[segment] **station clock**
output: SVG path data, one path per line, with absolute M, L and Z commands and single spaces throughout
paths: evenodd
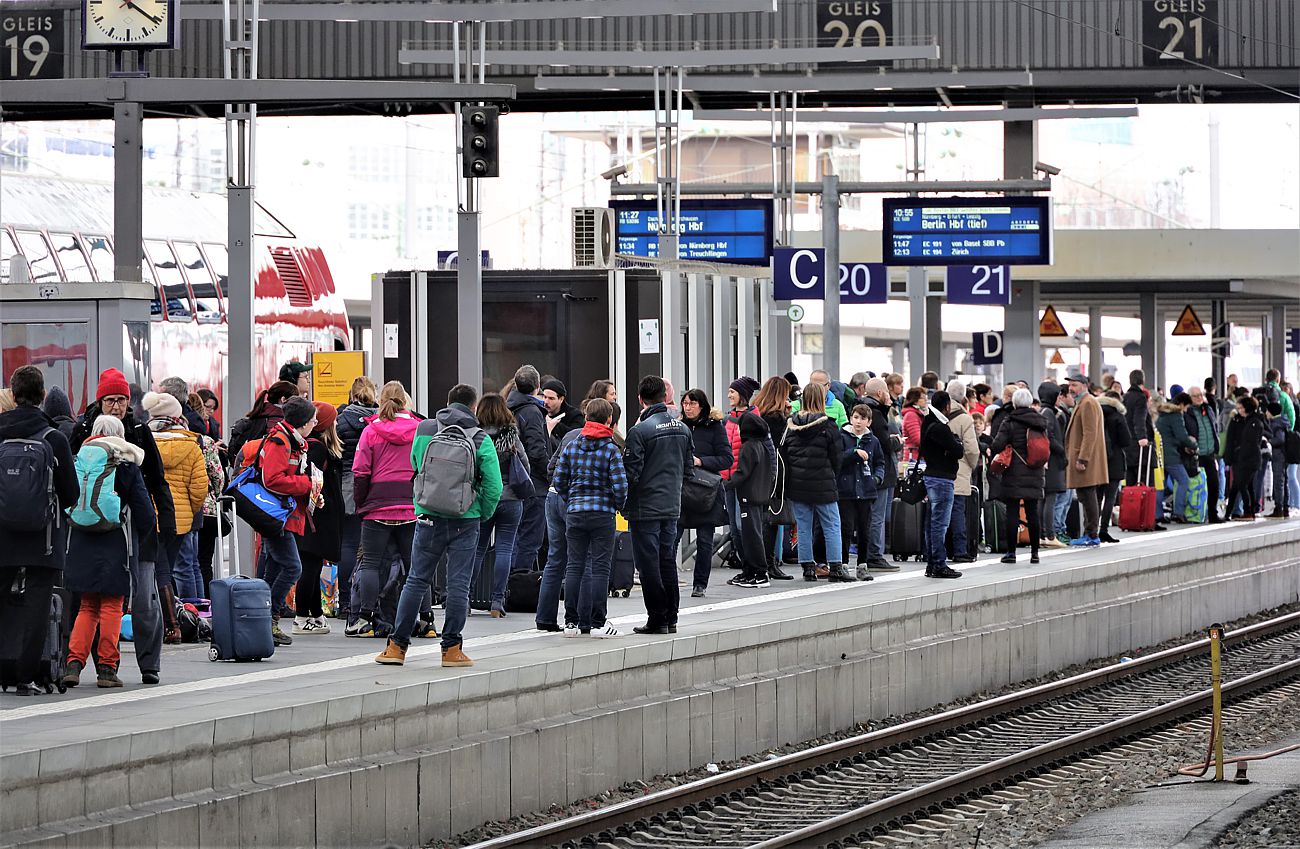
M 83 46 L 90 49 L 166 49 L 177 46 L 179 26 L 179 0 L 82 0 Z

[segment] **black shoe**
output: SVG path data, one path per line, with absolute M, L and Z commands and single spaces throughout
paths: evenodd
M 1168 529 L 1167 527 L 1157 523 L 1154 526 L 1152 530 L 1157 532 L 1162 531 L 1167 531 Z
M 1118 543 L 1121 541 L 1115 538 L 1107 532 L 1100 535 L 1099 537 L 1102 543 Z
M 1040 564 L 1040 558 L 1038 552 L 1032 552 L 1030 559 L 1030 564 Z
M 155 685 L 159 683 L 160 677 L 158 672 L 141 672 L 141 680 L 144 685 Z
M 816 582 L 817 578 L 816 573 L 816 568 L 814 564 L 808 563 L 806 564 L 802 564 L 803 579 L 808 582 Z
M 831 582 L 856 582 L 857 578 L 846 571 L 842 563 L 830 563 L 829 568 L 828 580 Z
M 535 626 L 536 630 L 554 633 L 563 631 L 563 628 L 559 625 L 555 623 L 536 623 Z
M 975 555 L 969 554 L 953 556 L 950 561 L 957 563 L 974 563 L 977 559 Z
M 677 624 L 666 626 L 668 634 L 673 634 L 677 633 Z
M 1017 562 L 1015 553 L 1007 553 L 1000 558 L 1000 562 L 1006 564 L 1014 564 Z
M 793 580 L 795 577 L 783 571 L 779 563 L 773 562 L 768 565 L 768 577 L 772 580 Z
M 637 626 L 633 628 L 633 632 L 637 634 L 648 635 L 666 635 L 675 632 L 675 625 L 670 630 L 670 626 L 654 626 L 647 625 L 643 626 Z
M 962 573 L 952 569 L 946 565 L 927 570 L 927 577 L 942 579 L 953 579 L 962 577 Z

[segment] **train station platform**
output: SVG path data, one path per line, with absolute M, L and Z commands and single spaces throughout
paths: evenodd
M 264 663 L 208 663 L 205 646 L 167 648 L 161 686 L 140 687 L 129 652 L 122 659 L 123 691 L 79 687 L 63 696 L 0 697 L 0 846 L 415 846 L 492 821 L 588 797 L 630 781 L 729 760 L 1031 678 L 1069 665 L 1132 650 L 1299 598 L 1300 520 L 1273 520 L 1129 535 L 1118 545 L 1089 550 L 1046 550 L 1040 565 L 1005 565 L 987 554 L 955 582 L 925 579 L 918 563 L 859 585 L 783 583 L 762 592 L 726 587 L 727 571 L 716 574 L 710 598 L 685 602 L 677 635 L 600 641 L 536 632 L 530 615 L 472 616 L 465 633 L 473 669 L 442 670 L 436 641 L 414 645 L 403 668 L 372 663 L 383 642 L 331 635 L 300 638 Z M 640 597 L 611 600 L 611 617 L 625 631 L 644 620 Z

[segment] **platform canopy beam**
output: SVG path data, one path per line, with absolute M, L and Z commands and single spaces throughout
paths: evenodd
M 987 122 L 1059 119 L 1129 118 L 1138 116 L 1138 106 L 1071 108 L 943 109 L 929 110 L 805 111 L 802 116 L 805 121 L 853 124 Z M 763 109 L 748 110 L 734 109 L 696 109 L 692 117 L 698 121 L 769 121 L 774 113 Z
M 696 92 L 806 92 L 813 93 L 906 90 L 938 88 L 952 89 L 975 88 L 1033 87 L 1034 77 L 1029 71 L 885 72 L 825 72 L 816 74 L 778 73 L 743 75 L 705 75 L 686 76 L 685 89 Z M 654 81 L 651 75 L 564 76 L 538 74 L 532 82 L 536 91 L 606 91 L 639 92 L 653 91 Z
M 902 44 L 877 47 L 728 49 L 696 50 L 486 50 L 486 59 L 492 65 L 520 65 L 533 67 L 692 68 L 744 65 L 770 65 L 832 62 L 841 63 L 905 60 L 938 60 L 941 53 L 937 44 Z M 398 51 L 399 64 L 451 64 L 455 53 L 450 49 L 409 47 Z
M 256 102 L 260 105 L 367 102 L 500 102 L 514 100 L 516 93 L 515 85 L 495 83 L 454 83 L 419 81 L 300 79 L 240 79 L 156 77 L 139 79 L 96 79 L 14 80 L 5 82 L 3 101 L 5 108 L 58 103 L 104 103 L 133 102 L 142 104 L 183 102 L 198 105 Z
M 420 3 L 398 2 L 349 2 L 262 2 L 258 14 L 259 20 L 355 22 L 362 21 L 407 21 L 436 23 L 540 20 L 586 18 L 638 17 L 660 15 L 689 15 L 758 12 L 775 12 L 775 0 L 543 0 L 539 2 L 524 0 L 492 0 L 472 4 L 461 0 L 428 0 Z M 220 19 L 222 11 L 221 3 L 186 3 L 184 12 L 187 19 Z
M 1008 193 L 1019 194 L 1051 191 L 1051 180 L 1013 179 L 980 181 L 902 181 L 880 182 L 841 182 L 838 194 L 962 193 Z M 681 195 L 712 196 L 763 196 L 772 194 L 772 185 L 756 183 L 700 183 L 681 184 L 680 191 Z M 611 188 L 611 195 L 618 196 L 655 194 L 655 184 L 615 184 Z M 795 194 L 821 194 L 822 182 L 798 182 L 793 184 Z

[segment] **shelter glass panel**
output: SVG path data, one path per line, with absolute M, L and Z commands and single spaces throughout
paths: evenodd
M 176 255 L 189 281 L 195 304 L 197 317 L 200 322 L 215 322 L 220 320 L 221 308 L 214 279 L 203 255 L 196 243 L 178 241 L 173 243 Z
M 51 232 L 49 237 L 64 272 L 64 279 L 70 282 L 93 282 L 89 263 L 79 238 L 76 234 Z
M 35 231 L 15 230 L 20 247 L 27 261 L 31 273 L 30 278 L 33 283 L 50 281 L 59 279 L 58 269 L 54 261 L 52 252 L 43 234 Z
M 91 325 L 87 322 L 24 322 L 7 322 L 3 323 L 2 342 L 3 373 L 7 384 L 7 376 L 19 367 L 31 365 L 41 370 L 47 387 L 58 386 L 64 389 L 74 410 L 84 409 L 91 391 L 88 358 L 91 341 Z
M 146 239 L 145 248 L 150 261 L 154 267 L 165 298 L 168 321 L 192 321 L 194 312 L 185 278 L 169 246 L 164 242 Z
M 558 305 L 554 302 L 493 301 L 483 312 L 485 384 L 490 387 L 500 387 L 510 380 L 520 362 L 533 363 L 541 374 L 562 374 L 563 363 L 560 341 Z
M 88 249 L 91 263 L 100 281 L 110 281 L 115 280 L 114 254 L 107 238 L 99 235 L 89 235 L 84 237 L 85 244 Z
M 8 283 L 10 279 L 11 260 L 18 254 L 18 248 L 7 230 L 0 229 L 0 284 Z
M 203 248 L 209 262 L 209 267 L 216 277 L 221 299 L 227 299 L 229 294 L 228 273 L 228 252 L 226 247 L 218 243 L 204 243 Z

